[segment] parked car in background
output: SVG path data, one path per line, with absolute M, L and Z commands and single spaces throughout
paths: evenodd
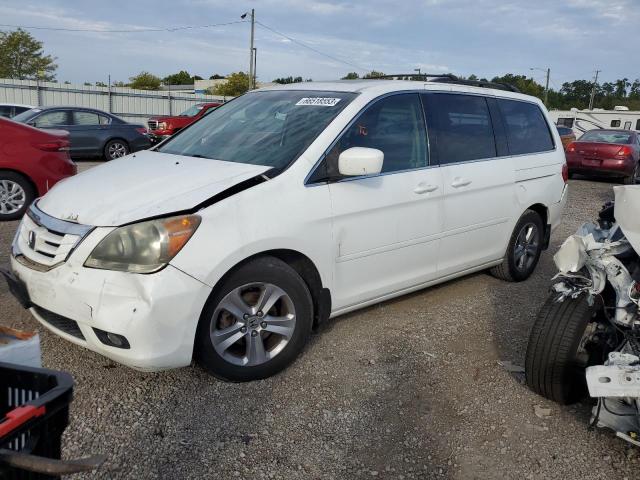
M 347 82 L 307 83 L 252 91 L 218 108 L 155 148 L 137 155 L 136 161 L 115 160 L 62 183 L 36 202 L 19 227 L 11 259 L 13 292 L 28 292 L 21 301 L 42 325 L 69 341 L 137 369 L 154 370 L 187 366 L 194 359 L 212 374 L 228 380 L 244 381 L 267 377 L 287 367 L 303 349 L 315 323 L 469 273 L 487 269 L 505 281 L 524 281 L 532 274 L 560 219 L 567 197 L 566 159 L 558 135 L 540 99 L 510 91 L 449 83 L 368 80 Z M 69 240 L 52 259 L 39 253 L 37 238 L 54 230 Z M 26 241 L 34 231 L 36 248 Z
M 567 146 L 572 142 L 576 140 L 576 136 L 572 129 L 567 127 L 560 126 L 556 126 L 557 129 L 560 135 L 561 141 L 564 149 L 566 150 Z
M 130 153 L 148 148 L 151 144 L 143 125 L 131 124 L 111 114 L 99 110 L 79 107 L 55 107 L 36 107 L 18 115 L 12 119 L 41 129 L 63 129 L 69 132 L 71 145 L 70 154 L 72 158 L 95 157 L 101 157 L 107 160 L 112 160 L 126 155 Z
M 45 131 L 0 117 L 0 220 L 13 220 L 21 217 L 35 198 L 43 195 L 60 180 L 77 173 L 76 164 L 69 158 L 69 135 L 66 131 L 53 130 Z
M 11 118 L 23 112 L 34 108 L 33 106 L 27 105 L 18 104 L 0 103 L 0 117 Z
M 213 109 L 218 107 L 223 103 L 217 102 L 211 103 L 201 103 L 194 105 L 179 115 L 175 116 L 155 116 L 148 119 L 148 133 L 152 141 L 156 143 L 165 139 L 194 122 Z
M 569 144 L 566 149 L 566 157 L 570 175 L 577 174 L 596 176 L 605 176 L 619 178 L 626 184 L 637 183 L 640 178 L 640 171 L 638 164 L 640 157 L 640 136 L 638 132 L 619 129 L 612 130 L 594 129 L 585 133 L 576 141 Z

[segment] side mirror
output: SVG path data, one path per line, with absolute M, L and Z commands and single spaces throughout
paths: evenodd
M 384 153 L 380 150 L 371 148 L 357 147 L 352 147 L 342 152 L 338 159 L 338 169 L 340 174 L 346 176 L 352 176 L 375 175 L 380 173 L 382 169 L 384 157 Z

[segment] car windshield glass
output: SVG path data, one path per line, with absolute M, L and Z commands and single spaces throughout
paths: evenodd
M 313 141 L 325 128 L 355 97 L 354 93 L 314 91 L 280 91 L 252 92 L 237 98 L 206 115 L 158 148 L 159 152 L 181 155 L 207 158 L 233 162 L 269 166 L 282 169 L 292 163 Z
M 34 109 L 27 110 L 13 117 L 12 116 L 12 120 L 23 123 L 28 121 L 31 118 L 41 111 L 42 110 L 38 109 L 34 108 Z
M 580 141 L 589 142 L 605 143 L 618 144 L 627 144 L 631 143 L 631 135 L 627 133 L 622 132 L 610 131 L 604 131 L 592 130 L 585 133 L 580 139 Z
M 195 105 L 180 114 L 180 116 L 183 116 L 192 117 L 196 115 L 202 110 L 203 106 L 201 105 Z

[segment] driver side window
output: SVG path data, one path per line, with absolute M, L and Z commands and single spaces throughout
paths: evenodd
M 339 177 L 338 166 L 338 156 L 344 151 L 353 147 L 366 147 L 381 150 L 384 154 L 382 173 L 387 173 L 408 170 L 427 166 L 427 150 L 426 133 L 421 104 L 418 94 L 411 93 L 388 96 L 368 107 L 344 133 L 325 158 L 325 162 L 328 178 L 334 178 Z

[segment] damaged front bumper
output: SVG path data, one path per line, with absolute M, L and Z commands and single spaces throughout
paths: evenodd
M 82 263 L 93 243 L 89 238 L 71 256 L 67 262 L 47 271 L 39 271 L 29 267 L 11 256 L 12 279 L 8 279 L 11 289 L 22 303 L 42 325 L 63 338 L 135 369 L 150 371 L 186 366 L 191 363 L 195 333 L 202 309 L 212 289 L 171 265 L 156 273 L 146 275 L 85 268 Z

